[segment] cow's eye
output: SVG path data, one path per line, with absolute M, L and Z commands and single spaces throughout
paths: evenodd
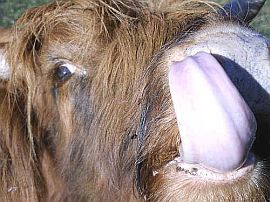
M 55 78 L 59 81 L 64 81 L 72 76 L 72 75 L 76 70 L 76 66 L 72 65 L 73 64 L 64 63 L 59 65 L 58 66 L 56 69 L 55 74 Z

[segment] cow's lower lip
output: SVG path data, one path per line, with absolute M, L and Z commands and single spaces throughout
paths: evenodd
M 203 165 L 197 164 L 193 164 L 185 163 L 183 162 L 181 157 L 177 157 L 172 161 L 168 164 L 172 164 L 176 165 L 176 171 L 180 174 L 187 175 L 185 176 L 196 178 L 199 180 L 205 181 L 220 182 L 228 182 L 236 180 L 246 176 L 254 170 L 256 160 L 254 154 L 250 152 L 246 161 L 241 168 L 238 169 L 230 172 L 222 173 L 219 172 L 210 168 L 204 167 Z

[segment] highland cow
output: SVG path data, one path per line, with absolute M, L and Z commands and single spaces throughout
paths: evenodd
M 210 1 L 188 0 L 169 0 L 165 1 L 145 0 L 70 0 L 55 2 L 28 10 L 18 20 L 9 31 L 0 31 L 10 34 L 0 37 L 0 76 L 1 80 L 0 137 L 0 174 L 1 178 L 0 201 L 266 201 L 270 194 L 269 154 L 270 90 L 270 43 L 267 38 L 249 28 L 248 24 L 256 15 L 265 1 L 232 1 L 222 7 Z

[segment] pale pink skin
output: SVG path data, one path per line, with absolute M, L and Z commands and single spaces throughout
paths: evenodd
M 224 173 L 229 172 L 241 167 L 247 158 L 250 149 L 255 138 L 256 128 L 256 121 L 252 112 L 221 66 L 211 54 L 199 51 L 196 55 L 184 58 L 182 61 L 173 63 L 170 68 L 169 75 L 169 81 L 170 89 L 181 137 L 182 156 L 184 163 L 199 164 L 216 171 Z

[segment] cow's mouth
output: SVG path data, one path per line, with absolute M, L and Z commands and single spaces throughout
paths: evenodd
M 253 153 L 250 152 L 244 164 L 239 168 L 232 171 L 227 172 L 223 173 L 219 171 L 209 167 L 205 167 L 204 165 L 199 164 L 195 164 L 185 163 L 181 157 L 177 157 L 168 164 L 167 166 L 172 166 L 172 164 L 175 168 L 175 172 L 188 177 L 189 178 L 196 178 L 197 180 L 201 180 L 202 182 L 227 183 L 232 182 L 245 177 L 253 172 L 254 169 L 256 164 L 256 159 Z
M 254 141 L 257 128 L 257 124 L 253 113 L 243 98 L 229 78 L 222 67 L 214 57 L 207 53 L 199 53 L 194 56 L 186 58 L 182 61 L 173 63 L 169 72 L 170 89 L 176 115 L 181 138 L 181 148 L 179 148 L 181 156 L 173 161 L 177 166 L 178 170 L 188 175 L 194 175 L 211 180 L 232 180 L 241 176 L 252 170 L 255 162 L 254 157 L 250 151 Z

